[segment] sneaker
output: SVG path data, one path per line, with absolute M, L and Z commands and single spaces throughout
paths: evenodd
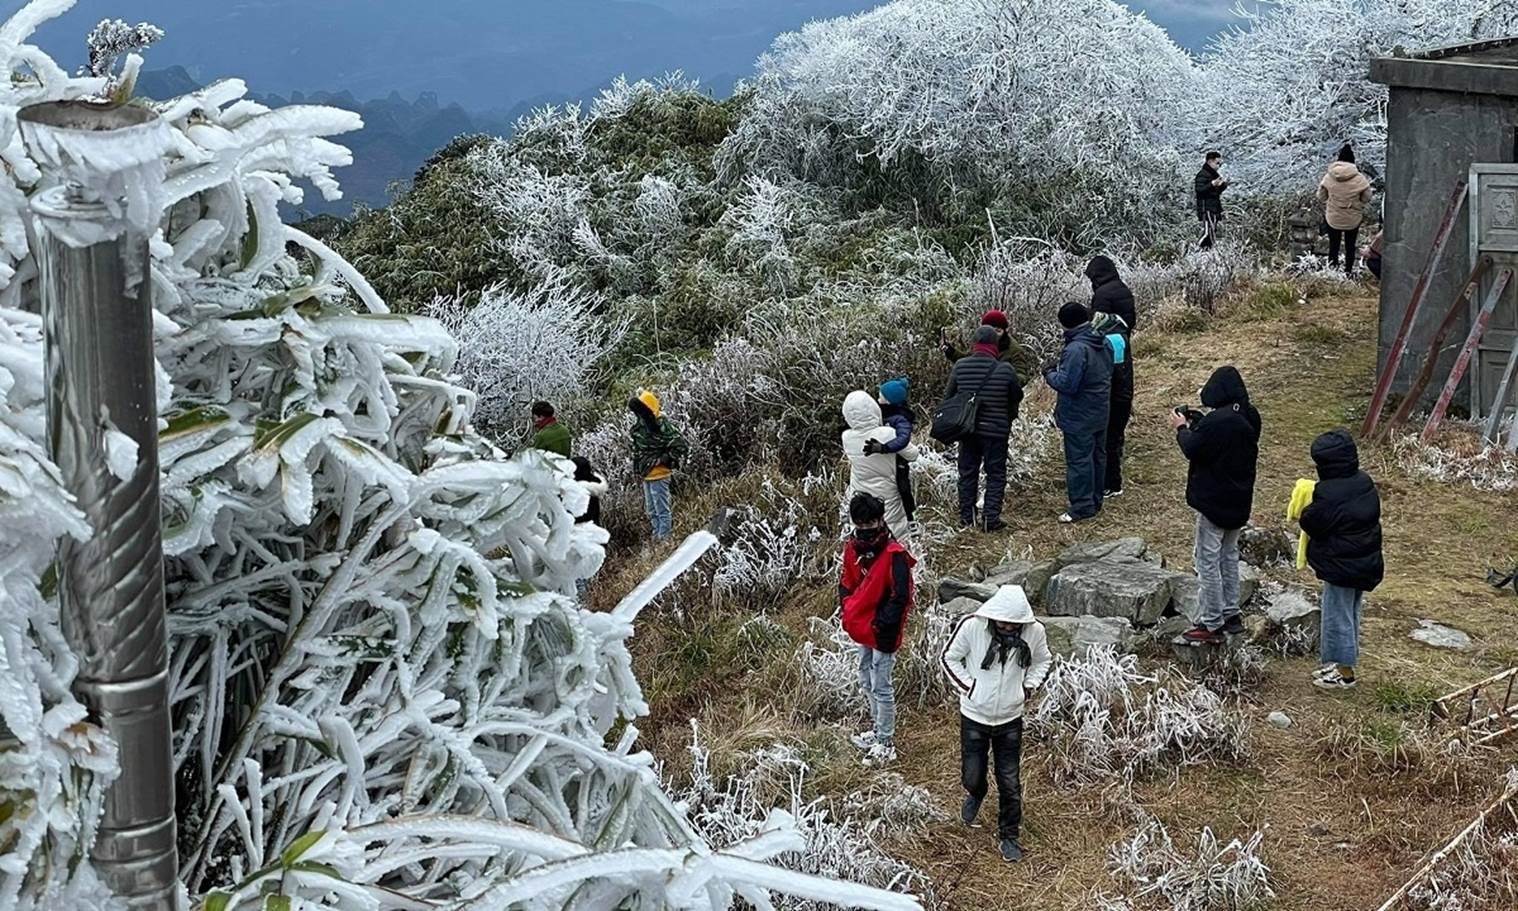
M 851 741 L 854 747 L 861 750 L 868 750 L 877 744 L 878 740 L 875 730 L 869 730 L 851 735 Z
M 1357 682 L 1354 677 L 1346 677 L 1339 673 L 1335 673 L 1314 679 L 1313 686 L 1325 690 L 1348 690 L 1356 688 Z
M 897 760 L 897 752 L 892 744 L 877 741 L 874 745 L 870 747 L 863 758 L 862 763 L 865 767 L 874 768 L 883 767 Z
M 1017 839 L 1012 838 L 1001 839 L 1001 853 L 1004 860 L 1009 863 L 1015 863 L 1021 861 L 1024 855 L 1021 847 Z
M 966 826 L 975 826 L 975 821 L 981 806 L 983 802 L 983 798 L 979 798 L 969 795 L 967 795 L 962 805 L 961 814 L 961 819 Z
M 987 533 L 993 533 L 1005 530 L 1008 526 L 1004 521 L 997 519 L 984 524 L 982 530 Z
M 1118 489 L 1104 490 L 1103 495 L 1103 499 L 1113 499 L 1122 496 L 1124 492 L 1122 488 L 1116 488 Z
M 1221 631 L 1210 630 L 1204 626 L 1200 625 L 1183 633 L 1183 638 L 1189 642 L 1202 643 L 1218 643 L 1223 641 L 1224 637 Z
M 1247 631 L 1240 615 L 1235 614 L 1227 617 L 1221 631 L 1226 635 L 1239 635 L 1243 634 Z
M 1066 512 L 1059 517 L 1059 522 L 1063 524 L 1075 524 L 1088 521 L 1096 517 L 1095 513 L 1088 516 L 1075 516 L 1070 513 Z
M 1336 663 L 1328 663 L 1317 668 L 1312 674 L 1312 679 L 1317 680 L 1328 676 L 1337 672 L 1338 667 Z

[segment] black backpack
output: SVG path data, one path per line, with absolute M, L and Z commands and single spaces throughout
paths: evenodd
M 989 381 L 1001 366 L 1000 362 L 995 362 L 977 389 L 973 392 L 962 390 L 942 401 L 934 412 L 929 436 L 945 445 L 957 443 L 974 434 L 977 426 L 980 395 Z

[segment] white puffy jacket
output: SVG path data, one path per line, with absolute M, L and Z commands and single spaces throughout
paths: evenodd
M 860 492 L 872 493 L 885 503 L 887 523 L 896 539 L 905 541 L 908 533 L 908 522 L 896 482 L 896 454 L 865 454 L 865 442 L 873 438 L 882 443 L 892 442 L 896 436 L 894 430 L 883 423 L 882 410 L 877 400 L 866 392 L 857 390 L 846 396 L 842 411 L 848 427 L 842 434 L 842 447 L 850 466 L 849 498 Z M 919 453 L 915 445 L 909 443 L 898 455 L 909 461 L 916 461 Z
M 1021 586 L 1004 586 L 975 612 L 961 619 L 942 652 L 941 663 L 951 682 L 959 693 L 960 712 L 967 718 L 988 726 L 1002 725 L 1023 717 L 1025 695 L 1042 684 L 1053 663 L 1044 628 L 1034 617 L 1031 606 Z M 1012 652 L 1004 663 L 993 660 L 989 668 L 981 667 L 994 639 L 989 624 L 993 621 L 1023 624 L 1022 637 L 1030 648 L 1031 660 L 1027 669 L 1020 666 Z

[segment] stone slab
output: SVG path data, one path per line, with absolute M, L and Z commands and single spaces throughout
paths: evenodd
M 1148 563 L 1122 563 L 1097 562 L 1067 566 L 1051 579 L 1046 587 L 1043 606 L 1047 613 L 1057 616 L 1081 616 L 1116 617 L 1147 627 L 1158 622 L 1171 605 L 1176 584 L 1183 576 Z

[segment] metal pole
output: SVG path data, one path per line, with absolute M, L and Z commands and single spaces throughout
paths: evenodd
M 46 341 L 48 451 L 94 531 L 87 543 L 65 538 L 57 550 L 61 628 L 80 662 L 73 689 L 118 746 L 121 774 L 109 790 L 91 858 L 106 884 L 134 909 L 172 910 L 178 887 L 166 624 L 160 518 L 156 404 L 147 235 L 128 230 L 104 203 L 78 185 L 40 192 L 31 203 L 38 222 L 40 278 Z M 32 106 L 20 112 L 24 137 L 51 130 L 53 141 L 67 141 L 70 131 L 128 131 L 156 120 L 156 115 L 139 108 L 63 103 Z M 109 469 L 107 437 L 114 430 L 136 443 L 136 459 L 124 481 Z

